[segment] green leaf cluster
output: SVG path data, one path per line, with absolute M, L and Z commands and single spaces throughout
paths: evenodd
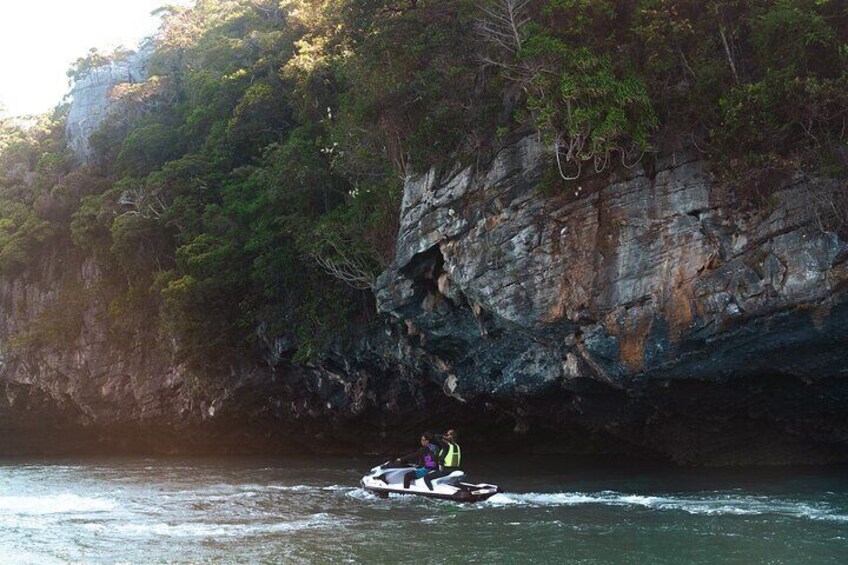
M 514 29 L 503 36 L 481 24 L 506 5 L 502 0 L 200 0 L 190 7 L 167 7 L 161 32 L 154 40 L 148 80 L 113 88 L 112 115 L 90 141 L 95 154 L 89 164 L 76 162 L 65 145 L 63 108 L 28 128 L 7 119 L 0 123 L 0 275 L 21 275 L 52 248 L 94 256 L 112 287 L 107 298 L 114 337 L 131 343 L 138 319 L 175 343 L 181 360 L 201 374 L 228 373 L 233 364 L 315 359 L 363 328 L 376 317 L 368 284 L 393 260 L 402 184 L 407 175 L 457 160 L 481 163 L 515 135 L 537 130 L 559 150 L 566 169 L 590 162 L 597 171 L 652 151 L 700 151 L 724 171 L 809 167 L 832 174 L 845 174 L 848 107 L 848 11 L 837 0 L 591 0 L 533 0 L 523 5 Z M 74 64 L 70 75 L 77 81 L 101 64 L 128 55 L 91 53 Z

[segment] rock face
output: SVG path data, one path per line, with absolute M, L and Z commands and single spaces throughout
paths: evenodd
M 63 247 L 15 279 L 0 282 L 0 452 L 73 451 L 88 449 L 238 453 L 300 450 L 389 451 L 405 446 L 422 428 L 452 424 L 463 430 L 465 446 L 634 454 L 710 464 L 823 462 L 848 459 L 848 302 L 848 243 L 827 228 L 821 203 L 845 187 L 800 177 L 778 186 L 767 210 L 743 216 L 733 205 L 733 194 L 717 187 L 698 160 L 678 155 L 610 177 L 588 177 L 574 187 L 545 189 L 546 149 L 531 135 L 505 148 L 486 167 L 429 172 L 406 182 L 395 263 L 378 279 L 376 295 L 386 323 L 348 348 L 332 351 L 316 366 L 294 365 L 272 352 L 262 364 L 233 363 L 229 378 L 219 384 L 198 382 L 176 360 L 172 340 L 146 320 L 115 320 L 109 277 L 94 260 Z M 42 314 L 52 308 L 67 327 L 43 327 Z
M 331 354 L 319 366 L 296 366 L 269 354 L 266 364 L 234 363 L 225 378 L 217 380 L 190 374 L 175 356 L 174 341 L 155 326 L 155 310 L 148 319 L 126 319 L 120 314 L 121 287 L 92 257 L 79 254 L 69 244 L 61 246 L 18 277 L 0 281 L 0 432 L 0 454 L 107 452 L 263 454 L 314 451 L 382 449 L 381 441 L 407 443 L 409 413 L 418 410 L 436 416 L 447 413 L 437 405 L 438 389 L 424 382 L 416 371 L 400 365 L 390 354 L 397 346 L 396 338 L 383 332 L 363 339 L 352 349 Z
M 848 453 L 848 381 L 846 374 L 848 247 L 836 234 L 820 229 L 821 209 L 812 204 L 840 192 L 840 186 L 798 177 L 778 190 L 770 211 L 743 217 L 709 178 L 701 161 L 676 156 L 611 179 L 589 178 L 563 194 L 544 194 L 541 181 L 547 166 L 542 145 L 532 136 L 502 151 L 487 170 L 462 169 L 439 174 L 435 170 L 406 183 L 396 264 L 379 280 L 378 307 L 407 325 L 407 340 L 432 359 L 430 371 L 448 394 L 462 402 L 495 404 L 513 415 L 516 431 L 532 430 L 555 437 L 568 429 L 601 434 L 682 460 L 720 463 L 844 459 Z
M 93 69 L 83 78 L 75 83 L 70 93 L 73 101 L 67 118 L 66 135 L 69 145 L 78 159 L 85 161 L 91 157 L 90 137 L 101 126 L 111 110 L 112 102 L 111 91 L 116 85 L 128 83 L 132 84 L 144 81 L 147 76 L 147 64 L 152 52 L 152 48 L 143 48 L 127 59 L 116 61 L 108 65 Z
M 116 342 L 108 320 L 108 297 L 101 292 L 104 278 L 95 260 L 57 251 L 53 256 L 44 258 L 35 268 L 17 278 L 0 282 L 0 335 L 4 336 L 0 367 L 5 394 L 0 401 L 0 425 L 13 432 L 5 435 L 0 447 L 5 452 L 44 450 L 73 450 L 76 445 L 104 439 L 103 431 L 111 429 L 118 433 L 128 424 L 142 420 L 155 429 L 157 422 L 178 421 L 187 414 L 179 407 L 192 405 L 183 377 L 169 365 L 170 356 L 161 348 L 153 346 L 143 331 L 128 341 Z M 24 421 L 25 432 L 17 430 Z

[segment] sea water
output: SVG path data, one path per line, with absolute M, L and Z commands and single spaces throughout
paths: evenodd
M 515 457 L 505 462 L 479 460 L 468 469 L 472 479 L 500 484 L 505 491 L 482 503 L 466 505 L 407 496 L 375 497 L 358 488 L 359 478 L 378 461 L 365 458 L 255 459 L 174 459 L 0 460 L 0 563 L 42 564 L 85 563 L 482 563 L 693 563 L 848 564 L 848 480 L 845 467 L 709 470 L 621 463 L 614 465 L 566 459 Z

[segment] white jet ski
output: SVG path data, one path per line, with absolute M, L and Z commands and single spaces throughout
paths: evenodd
M 362 478 L 361 483 L 362 488 L 382 498 L 387 498 L 390 493 L 416 495 L 433 498 L 461 502 L 475 502 L 484 500 L 499 492 L 499 488 L 495 485 L 487 484 L 475 484 L 464 482 L 466 476 L 464 472 L 460 470 L 453 471 L 449 475 L 431 480 L 433 489 L 428 488 L 424 478 L 416 479 L 411 482 L 409 488 L 404 488 L 404 477 L 408 472 L 416 470 L 414 466 L 387 462 L 374 468 Z

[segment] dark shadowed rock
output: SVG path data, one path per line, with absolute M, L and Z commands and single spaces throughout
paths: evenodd
M 427 174 L 407 181 L 396 264 L 378 280 L 379 308 L 401 321 L 417 350 L 438 360 L 428 370 L 449 384 L 447 393 L 470 404 L 484 398 L 514 416 L 516 431 L 534 430 L 554 437 L 567 427 L 606 433 L 625 443 L 687 461 L 722 463 L 842 460 L 848 456 L 845 364 L 848 321 L 844 292 L 846 285 L 846 243 L 833 233 L 818 229 L 808 193 L 829 189 L 821 181 L 799 178 L 785 187 L 776 187 L 773 209 L 745 216 L 731 206 L 718 204 L 719 191 L 699 161 L 678 156 L 659 161 L 650 176 L 641 167 L 609 179 L 588 178 L 566 193 L 546 194 L 540 188 L 545 166 L 543 146 L 532 136 L 503 150 L 487 170 Z
M 395 263 L 377 281 L 376 297 L 385 322 L 350 346 L 333 348 L 315 365 L 293 365 L 289 359 L 290 345 L 258 328 L 256 333 L 267 350 L 263 361 L 233 360 L 223 379 L 207 381 L 191 376 L 175 359 L 176 344 L 148 318 L 123 322 L 138 331 L 117 341 L 110 331 L 109 303 L 116 291 L 93 259 L 61 248 L 18 278 L 0 281 L 0 426 L 4 431 L 3 452 L 100 450 L 243 453 L 309 450 L 388 453 L 408 445 L 423 429 L 457 426 L 468 448 L 618 453 L 711 464 L 823 462 L 848 459 L 848 379 L 846 375 L 848 244 L 837 235 L 821 228 L 809 195 L 842 189 L 839 185 L 800 177 L 778 188 L 767 210 L 743 214 L 730 203 L 697 159 L 677 154 L 611 177 L 591 176 L 570 187 L 542 190 L 549 154 L 532 135 L 500 151 L 488 166 L 429 172 L 406 182 Z M 45 332 L 38 322 L 43 311 L 67 308 L 68 327 Z

